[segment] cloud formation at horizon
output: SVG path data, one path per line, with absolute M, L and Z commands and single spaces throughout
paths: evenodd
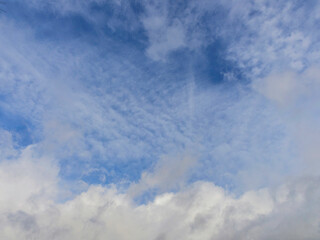
M 315 1 L 231 1 L 186 0 L 180 1 L 64 0 L 47 2 L 36 0 L 27 2 L 16 0 L 4 5 L 6 13 L 0 16 L 0 239 L 87 239 L 150 239 L 159 240 L 182 239 L 320 239 L 320 233 L 319 146 L 320 138 L 319 108 L 320 73 L 319 69 L 320 51 L 318 27 L 320 4 Z

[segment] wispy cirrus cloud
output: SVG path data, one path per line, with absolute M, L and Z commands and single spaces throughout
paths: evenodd
M 161 65 L 149 63 L 145 58 L 138 65 L 133 61 L 135 57 L 141 58 L 139 52 L 132 50 L 132 57 L 122 62 L 121 48 L 110 40 L 110 44 L 114 44 L 117 54 L 107 46 L 105 50 L 108 57 L 99 57 L 98 48 L 82 42 L 76 41 L 67 42 L 56 47 L 52 41 L 39 41 L 28 35 L 24 36 L 22 31 L 19 39 L 20 44 L 17 55 L 8 55 L 19 71 L 8 70 L 4 77 L 12 86 L 11 90 L 6 84 L 3 88 L 11 92 L 20 87 L 22 93 L 8 97 L 3 104 L 16 107 L 11 109 L 15 114 L 25 116 L 37 127 L 33 132 L 35 141 L 41 141 L 46 151 L 50 151 L 65 164 L 72 166 L 77 162 L 82 162 L 79 166 L 80 176 L 88 161 L 94 164 L 92 168 L 103 165 L 112 169 L 118 164 L 129 164 L 138 168 L 135 178 L 146 168 L 152 165 L 161 155 L 174 154 L 187 148 L 197 148 L 201 146 L 203 153 L 200 157 L 201 166 L 206 169 L 204 179 L 213 177 L 224 179 L 221 173 L 226 171 L 233 176 L 233 164 L 240 159 L 246 165 L 250 162 L 254 164 L 254 157 L 247 157 L 257 150 L 257 157 L 265 154 L 262 159 L 270 156 L 259 144 L 259 135 L 244 135 L 252 115 L 261 107 L 268 108 L 259 97 L 253 95 L 239 85 L 240 89 L 209 86 L 205 83 L 197 82 L 190 84 L 190 76 L 183 73 L 178 79 L 174 79 L 176 73 L 166 73 Z M 270 130 L 265 132 L 266 136 L 278 131 L 281 121 L 272 126 L 266 120 L 261 128 Z M 143 70 L 148 68 L 161 76 L 153 76 Z M 256 138 L 258 143 L 254 146 L 250 138 Z M 218 168 L 208 167 L 215 161 Z M 30 92 L 36 97 L 31 102 Z M 129 169 L 124 168 L 125 174 L 129 174 Z M 30 64 L 35 72 L 30 72 Z M 286 140 L 280 138 L 284 145 Z M 241 153 L 241 158 L 237 157 Z M 226 150 L 223 154 L 222 149 Z M 226 166 L 225 161 L 229 162 Z

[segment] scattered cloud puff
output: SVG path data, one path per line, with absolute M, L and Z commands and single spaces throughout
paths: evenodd
M 320 83 L 320 73 L 318 66 L 313 66 L 300 73 L 290 70 L 283 72 L 277 73 L 273 73 L 264 78 L 257 80 L 253 82 L 253 88 L 261 93 L 271 100 L 275 102 L 281 106 L 287 108 L 291 106 L 296 106 L 298 101 L 307 101 L 311 99 L 317 98 L 316 92 L 318 91 Z
M 319 101 L 320 79 L 320 72 L 318 66 L 312 66 L 301 73 L 290 70 L 285 72 L 271 74 L 266 77 L 253 82 L 253 88 L 261 93 L 276 104 L 281 110 L 288 123 L 292 127 L 291 131 L 298 144 L 297 146 L 300 150 L 301 160 L 303 164 L 302 169 L 308 173 L 319 174 L 316 169 L 318 165 L 320 152 L 316 143 L 319 141 L 319 133 L 320 126 L 318 121 L 320 108 L 315 103 Z

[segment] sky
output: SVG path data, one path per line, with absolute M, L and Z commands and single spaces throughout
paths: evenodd
M 320 104 L 320 30 L 320 2 L 315 0 L 300 1 L 248 0 L 239 1 L 207 0 L 52 0 L 7 0 L 0 3 L 0 64 L 0 238 L 11 240 L 100 240 L 104 239 L 127 240 L 191 240 L 320 239 Z

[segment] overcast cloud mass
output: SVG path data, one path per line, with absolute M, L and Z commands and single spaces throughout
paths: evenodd
M 268 240 L 272 239 L 305 240 L 320 240 L 320 30 L 320 2 L 313 0 L 300 1 L 246 0 L 242 1 L 204 0 L 56 0 L 52 1 L 32 0 L 2 1 L 0 16 L 0 239 L 13 240 L 98 240 L 102 239 L 129 240 Z

